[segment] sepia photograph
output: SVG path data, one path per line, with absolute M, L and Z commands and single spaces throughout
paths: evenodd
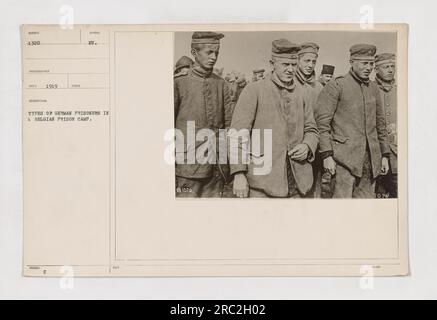
M 56 276 L 69 270 L 80 276 L 357 276 L 364 274 L 405 276 L 409 274 L 407 203 L 407 27 L 403 25 L 378 25 L 366 31 L 357 24 L 209 25 L 82 25 L 70 30 L 61 30 L 55 26 L 26 25 L 22 27 L 24 194 L 24 236 L 23 275 L 40 277 Z M 73 269 L 60 269 L 66 264 L 75 264 Z
M 197 31 L 195 32 L 175 32 L 174 59 L 175 164 L 176 198 L 313 198 L 362 199 L 397 198 L 397 113 L 396 56 L 397 40 L 395 32 L 343 31 L 223 32 Z

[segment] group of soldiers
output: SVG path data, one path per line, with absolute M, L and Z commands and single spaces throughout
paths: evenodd
M 345 75 L 334 77 L 334 66 L 324 65 L 318 80 L 315 73 L 319 49 L 317 44 L 309 42 L 298 45 L 286 39 L 277 39 L 272 42 L 270 63 L 271 72 L 264 76 L 265 70 L 257 69 L 253 71 L 253 79 L 249 83 L 242 75 L 228 73 L 223 80 L 223 69 L 214 68 L 219 56 L 221 33 L 209 32 L 193 32 L 191 50 L 194 60 L 184 56 L 176 63 L 174 77 L 175 128 L 186 134 L 187 122 L 194 121 L 196 130 L 209 129 L 215 132 L 227 129 L 228 146 L 237 146 L 229 152 L 239 154 L 249 149 L 253 130 L 271 130 L 272 136 L 270 149 L 262 139 L 260 147 L 250 151 L 251 160 L 222 163 L 176 163 L 176 197 L 331 198 L 397 198 L 397 111 L 395 74 L 396 70 L 395 53 L 376 53 L 377 48 L 370 44 L 357 44 L 350 47 L 350 71 Z M 271 148 L 271 167 L 266 175 L 255 174 L 260 162 Z M 374 70 L 376 75 L 374 82 L 369 78 Z M 242 129 L 249 133 L 246 138 L 241 136 Z M 196 143 L 194 149 L 201 148 L 202 142 Z M 185 141 L 185 153 L 190 148 Z

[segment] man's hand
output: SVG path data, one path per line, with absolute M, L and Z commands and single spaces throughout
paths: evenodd
M 249 193 L 249 185 L 246 177 L 244 173 L 238 173 L 234 176 L 233 189 L 233 194 L 240 198 L 247 198 Z
M 389 169 L 389 162 L 387 157 L 382 157 L 381 176 L 382 175 L 386 175 L 388 173 Z
M 326 171 L 330 172 L 331 175 L 335 175 L 336 171 L 336 163 L 332 156 L 329 156 L 323 160 L 323 167 Z
M 308 157 L 309 147 L 307 144 L 303 143 L 296 146 L 290 151 L 288 153 L 291 159 L 298 161 L 302 161 L 307 159 Z

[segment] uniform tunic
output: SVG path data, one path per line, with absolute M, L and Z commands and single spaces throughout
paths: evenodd
M 319 95 L 323 88 L 323 86 L 320 82 L 316 80 L 315 72 L 313 72 L 311 76 L 307 77 L 298 69 L 295 77 L 296 79 L 296 85 L 301 87 L 306 93 L 311 101 L 313 111 L 316 106 L 317 99 Z M 322 195 L 322 160 L 318 152 L 316 152 L 314 161 L 312 162 L 313 168 L 314 182 L 310 193 L 312 197 L 320 198 Z
M 363 167 L 366 156 L 366 149 L 370 153 L 371 175 L 374 179 L 380 174 L 382 155 L 388 155 L 390 151 L 387 139 L 387 132 L 383 105 L 377 84 L 371 81 L 364 82 L 351 71 L 347 74 L 329 82 L 324 88 L 318 97 L 315 109 L 315 117 L 320 133 L 320 151 L 323 158 L 332 155 L 335 161 L 346 168 L 354 177 L 361 177 L 363 173 Z
M 258 128 L 261 132 L 261 139 L 265 128 L 272 131 L 272 164 L 271 171 L 264 175 L 257 175 L 254 171 L 259 160 L 265 158 L 265 153 L 269 152 L 262 138 L 259 150 L 251 150 L 251 161 L 247 164 L 242 163 L 230 164 L 232 174 L 239 172 L 245 172 L 249 183 L 250 188 L 262 191 L 268 196 L 279 197 L 290 197 L 289 181 L 287 168 L 289 164 L 288 152 L 298 144 L 305 143 L 309 146 L 310 154 L 309 159 L 299 163 L 294 161 L 291 162 L 291 168 L 296 185 L 302 195 L 307 193 L 312 185 L 313 178 L 311 165 L 309 161 L 313 161 L 318 141 L 318 132 L 314 118 L 310 100 L 304 93 L 301 88 L 294 85 L 287 86 L 280 81 L 274 73 L 270 77 L 249 84 L 242 92 L 236 106 L 231 125 L 231 129 L 239 130 L 246 129 L 250 132 Z M 238 140 L 238 154 L 243 150 L 249 150 L 250 138 L 242 142 Z M 239 138 L 230 135 L 230 140 Z
M 387 129 L 389 146 L 390 146 L 390 170 L 388 174 L 379 178 L 377 184 L 377 195 L 380 197 L 385 197 L 396 198 L 398 193 L 397 190 L 397 173 L 398 169 L 397 160 L 397 87 L 395 83 L 388 83 L 383 81 L 376 77 L 376 82 L 378 85 L 384 107 L 385 112 Z
M 184 141 L 176 141 L 176 147 L 177 153 L 182 153 L 186 159 L 188 152 L 197 151 L 200 146 L 205 142 L 197 141 L 193 144 L 188 143 L 187 124 L 190 120 L 195 123 L 195 133 L 202 129 L 210 129 L 216 132 L 218 138 L 218 130 L 229 127 L 232 115 L 234 105 L 231 98 L 229 87 L 223 79 L 211 72 L 206 72 L 196 64 L 186 73 L 174 78 L 174 97 L 175 119 L 175 128 L 181 131 L 184 136 Z M 190 178 L 201 179 L 211 177 L 214 171 L 214 164 L 201 164 L 197 162 L 193 164 L 176 164 L 176 176 Z
M 296 85 L 303 87 L 305 91 L 306 90 L 310 97 L 312 102 L 313 110 L 316 106 L 316 102 L 319 95 L 323 88 L 323 86 L 320 82 L 316 80 L 315 72 L 308 78 L 299 70 L 298 70 L 295 77 L 296 79 Z
M 387 127 L 388 141 L 390 148 L 390 168 L 393 173 L 397 173 L 397 86 L 393 83 L 389 84 L 382 81 L 376 76 L 376 82 L 377 82 L 383 103 L 385 112 L 386 123 Z

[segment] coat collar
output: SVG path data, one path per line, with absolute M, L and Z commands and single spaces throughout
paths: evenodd
M 369 85 L 370 81 L 369 79 L 365 80 L 361 79 L 353 70 L 351 67 L 349 74 L 350 72 L 350 74 L 360 85 L 363 84 L 367 86 Z
M 304 84 L 306 83 L 312 86 L 314 86 L 315 85 L 316 79 L 315 71 L 308 77 L 302 73 L 300 69 L 298 68 L 296 75 L 297 80 L 302 84 Z
M 375 79 L 379 87 L 386 92 L 388 92 L 392 90 L 392 89 L 395 85 L 395 80 L 388 82 L 383 80 L 377 75 Z
M 210 77 L 213 71 L 213 69 L 209 70 L 207 70 L 203 68 L 196 62 L 195 62 L 192 67 L 191 69 L 193 74 L 194 74 L 200 77 L 205 78 L 206 78 Z

